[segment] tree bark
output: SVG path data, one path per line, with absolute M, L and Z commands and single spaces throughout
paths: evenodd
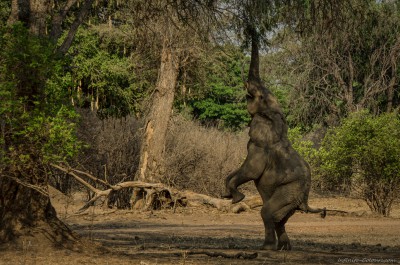
M 356 110 L 354 104 L 354 93 L 353 89 L 354 75 L 354 65 L 352 57 L 349 51 L 348 56 L 348 62 L 349 76 L 349 80 L 346 88 L 344 93 L 345 95 L 347 107 L 347 111 L 350 113 L 354 112 Z
M 12 8 L 8 23 L 12 24 L 18 21 L 22 22 L 29 29 L 31 33 L 38 36 L 42 36 L 46 35 L 46 21 L 48 12 L 50 8 L 50 0 L 12 0 L 11 8 Z
M 30 8 L 30 1 L 28 0 L 12 0 L 11 8 L 11 12 L 10 16 L 8 20 L 8 24 L 12 24 L 18 21 L 19 21 L 27 25 L 29 24 Z
M 161 180 L 162 176 L 165 172 L 164 159 L 163 157 L 164 153 L 168 124 L 172 111 L 173 103 L 179 68 L 179 58 L 170 40 L 165 38 L 164 40 L 161 57 L 161 62 L 158 79 L 152 101 L 151 109 L 146 122 L 144 140 L 141 149 L 141 158 L 139 168 L 139 180 L 153 183 Z
M 48 0 L 30 0 L 30 11 L 29 28 L 32 34 L 39 36 L 43 36 L 47 35 L 47 22 L 46 24 L 47 17 L 48 12 L 49 14 L 50 6 L 50 1 Z

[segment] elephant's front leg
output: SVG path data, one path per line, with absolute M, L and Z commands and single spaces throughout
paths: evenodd
M 239 170 L 235 170 L 235 171 L 228 175 L 225 181 L 225 191 L 222 195 L 221 197 L 223 198 L 230 199 L 232 198 L 232 195 L 230 190 L 229 189 L 229 183 L 232 178 L 237 174 Z
M 291 250 L 291 246 L 290 241 L 285 229 L 285 225 L 289 218 L 293 215 L 294 211 L 295 210 L 291 211 L 279 222 L 275 223 L 275 229 L 278 241 L 278 245 L 277 249 L 280 250 Z
M 267 154 L 265 148 L 259 147 L 253 144 L 249 144 L 248 150 L 248 154 L 245 161 L 239 169 L 227 177 L 226 182 L 226 194 L 223 195 L 223 197 L 228 198 L 232 198 L 232 203 L 237 203 L 244 199 L 245 195 L 238 191 L 237 187 L 249 181 L 258 179 L 262 174 L 265 168 L 268 159 Z
M 278 241 L 278 244 L 277 249 L 280 250 L 291 250 L 291 246 L 289 238 L 285 230 L 285 225 L 280 223 L 275 223 L 275 229 Z
M 275 225 L 273 221 L 272 213 L 271 208 L 267 206 L 269 205 L 264 205 L 261 210 L 261 214 L 263 221 L 265 229 L 265 240 L 262 249 L 269 250 L 276 250 L 276 240 L 275 229 Z

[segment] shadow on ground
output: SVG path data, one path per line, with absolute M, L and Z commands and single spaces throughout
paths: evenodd
M 242 252 L 251 253 L 258 252 L 257 259 L 246 261 L 246 264 L 267 264 L 272 263 L 301 264 L 326 264 L 341 263 L 364 264 L 388 263 L 395 264 L 400 263 L 400 249 L 396 247 L 355 243 L 349 244 L 331 243 L 327 237 L 325 242 L 313 242 L 306 236 L 302 239 L 292 239 L 293 250 L 289 252 L 285 251 L 268 251 L 260 250 L 263 239 L 259 226 L 249 225 L 196 225 L 163 223 L 158 220 L 157 222 L 141 221 L 107 222 L 88 224 L 74 224 L 71 228 L 84 237 L 100 243 L 109 248 L 112 253 L 123 255 L 136 259 L 142 259 L 160 261 L 167 259 L 173 263 L 182 261 L 183 257 L 195 263 L 203 260 L 210 264 L 243 264 L 243 260 L 234 260 L 218 258 L 211 258 L 204 255 L 192 255 L 184 254 L 196 251 L 235 253 Z

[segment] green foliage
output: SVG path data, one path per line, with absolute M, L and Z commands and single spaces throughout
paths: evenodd
M 113 117 L 124 117 L 139 110 L 138 100 L 143 96 L 144 91 L 149 85 L 146 79 L 140 76 L 136 76 L 134 71 L 135 63 L 132 59 L 119 53 L 118 42 L 117 44 L 105 36 L 100 37 L 98 32 L 90 28 L 85 29 L 80 29 L 76 37 L 70 53 L 72 57 L 72 69 L 71 73 L 75 81 L 74 90 L 79 105 L 83 107 L 93 104 L 98 104 L 98 114 L 100 118 Z
M 10 14 L 11 6 L 11 1 L 7 1 L 4 0 L 0 1 L 0 27 L 6 26 L 5 25 Z
M 187 104 L 191 109 L 193 116 L 206 123 L 211 123 L 216 124 L 225 128 L 236 130 L 240 129 L 246 126 L 250 120 L 249 114 L 247 113 L 245 96 L 246 92 L 243 86 L 243 82 L 242 78 L 243 74 L 246 70 L 248 62 L 246 58 L 241 51 L 234 47 L 230 46 L 226 46 L 221 50 L 209 51 L 203 59 L 202 68 L 198 70 L 205 72 L 198 80 L 196 85 L 192 87 L 192 94 Z
M 330 183 L 339 185 L 345 183 L 352 184 L 353 189 L 359 191 L 359 195 L 367 202 L 371 209 L 385 215 L 389 215 L 391 204 L 398 194 L 400 186 L 400 158 L 399 154 L 400 146 L 400 120 L 397 114 L 393 113 L 389 114 L 385 114 L 375 117 L 366 111 L 351 114 L 349 118 L 344 119 L 339 127 L 329 130 L 323 142 L 320 150 L 321 162 L 321 173 Z
M 63 61 L 56 59 L 53 52 L 55 48 L 48 41 L 31 35 L 22 24 L 16 24 L 11 27 L 1 27 L 0 38 L 0 117 L 1 129 L 0 140 L 1 150 L 0 163 L 3 168 L 18 168 L 32 166 L 38 162 L 45 163 L 67 159 L 72 157 L 79 151 L 80 145 L 75 136 L 75 125 L 73 121 L 76 117 L 75 112 L 64 104 L 65 94 L 61 88 L 66 86 L 65 78 L 61 78 L 65 66 Z
M 289 130 L 288 136 L 293 146 L 305 159 L 311 167 L 314 185 L 325 191 L 351 192 L 366 201 L 371 210 L 385 216 L 389 216 L 393 201 L 400 195 L 400 119 L 397 113 L 386 113 L 376 117 L 365 110 L 351 114 L 348 118 L 342 120 L 341 126 L 329 129 L 322 142 L 320 148 L 315 148 L 311 141 L 305 139 L 299 126 Z
M 20 24 L 17 24 L 12 27 L 5 27 L 1 29 L 1 37 L 0 41 L 1 53 L 1 77 L 3 93 L 7 91 L 11 99 L 24 98 L 27 104 L 33 104 L 37 101 L 41 102 L 44 89 L 43 82 L 51 75 L 53 64 L 51 57 L 53 56 L 52 48 L 50 44 L 44 40 L 39 39 L 29 35 L 24 27 Z

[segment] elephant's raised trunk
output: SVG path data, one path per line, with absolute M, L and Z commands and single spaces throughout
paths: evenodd
M 261 82 L 259 70 L 259 39 L 256 34 L 255 29 L 252 33 L 252 38 L 251 45 L 252 43 L 251 50 L 251 59 L 248 77 L 248 82 L 254 81 L 259 82 Z

